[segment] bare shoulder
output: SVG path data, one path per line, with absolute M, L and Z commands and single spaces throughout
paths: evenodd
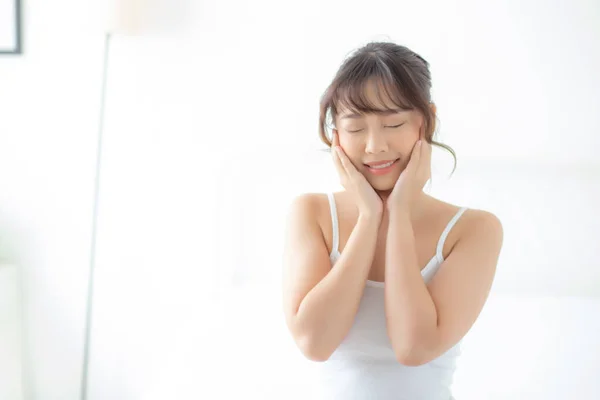
M 304 217 L 311 217 L 312 220 L 318 222 L 321 218 L 326 206 L 328 207 L 327 202 L 327 195 L 322 193 L 306 193 L 296 196 L 292 201 L 289 210 L 290 217 L 292 217 L 300 215 Z
M 466 210 L 457 223 L 457 226 L 462 234 L 469 234 L 480 231 L 483 229 L 493 231 L 498 233 L 502 233 L 502 224 L 499 218 L 492 212 L 466 206 Z M 445 215 L 454 215 L 463 207 L 458 205 L 453 204 L 434 198 L 435 207 L 442 211 L 438 214 Z
M 297 226 L 301 225 L 306 226 L 312 226 L 318 228 L 322 235 L 331 228 L 329 202 L 326 194 L 322 193 L 305 193 L 294 197 L 289 208 L 288 216 L 289 226 Z
M 464 213 L 465 219 L 465 229 L 463 233 L 465 235 L 476 235 L 483 234 L 497 236 L 502 236 L 503 232 L 503 228 L 502 223 L 498 217 L 493 213 L 489 211 L 478 209 L 469 209 Z
M 503 240 L 503 228 L 502 223 L 498 217 L 493 213 L 489 211 L 475 208 L 471 208 L 467 206 L 465 211 L 461 216 L 450 233 L 449 248 L 453 249 L 455 245 L 462 241 L 476 242 L 479 244 L 485 244 L 489 248 L 500 248 Z M 441 220 L 448 221 L 451 216 L 456 215 L 462 207 L 436 199 L 433 206 L 439 210 L 433 214 L 440 215 Z
M 495 250 L 499 251 L 502 245 L 504 232 L 501 220 L 492 212 L 485 210 L 472 208 L 468 208 L 463 214 L 462 218 L 463 220 L 458 239 L 460 241 L 466 241 L 483 246 L 491 250 Z
M 290 213 L 299 213 L 297 212 L 313 214 L 318 211 L 319 201 L 320 194 L 316 193 L 304 193 L 296 196 L 292 201 L 290 207 Z

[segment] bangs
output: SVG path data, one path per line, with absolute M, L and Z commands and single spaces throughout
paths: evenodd
M 363 65 L 358 70 L 359 74 L 354 74 L 347 76 L 333 92 L 331 99 L 331 105 L 332 117 L 336 116 L 339 112 L 343 110 L 358 114 L 374 113 L 376 114 L 394 111 L 415 109 L 414 103 L 410 101 L 410 97 L 399 83 L 395 81 L 387 66 L 383 62 L 375 60 L 370 60 L 374 62 L 370 67 Z

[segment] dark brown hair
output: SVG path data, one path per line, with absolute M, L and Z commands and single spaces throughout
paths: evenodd
M 454 171 L 456 167 L 456 154 L 451 147 L 433 140 L 436 126 L 436 116 L 431 107 L 431 76 L 428 62 L 420 56 L 406 47 L 389 42 L 371 42 L 351 53 L 341 65 L 333 80 L 321 98 L 320 104 L 319 131 L 320 138 L 327 146 L 331 148 L 331 140 L 327 132 L 329 123 L 334 124 L 339 111 L 343 109 L 361 114 L 368 113 L 377 113 L 388 110 L 379 108 L 366 97 L 366 85 L 375 80 L 377 96 L 381 99 L 381 91 L 385 92 L 386 97 L 401 109 L 418 110 L 424 117 L 426 141 L 450 152 L 454 159 Z

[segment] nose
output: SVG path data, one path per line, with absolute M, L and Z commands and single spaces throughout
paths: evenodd
M 369 132 L 366 139 L 365 148 L 365 152 L 369 154 L 373 154 L 380 153 L 388 151 L 388 144 L 385 135 L 381 132 L 374 130 Z

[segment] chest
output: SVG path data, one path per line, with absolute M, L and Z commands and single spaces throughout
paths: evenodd
M 445 223 L 437 221 L 433 219 L 411 222 L 415 244 L 415 248 L 419 267 L 422 271 L 428 265 L 435 256 L 440 237 L 445 227 Z M 384 215 L 378 231 L 375 251 L 368 278 L 369 280 L 383 282 L 385 278 L 386 255 L 387 247 L 394 245 L 388 241 L 388 234 L 390 222 L 388 215 Z M 357 221 L 357 216 L 347 215 L 339 218 L 339 251 L 342 252 Z M 445 256 L 451 249 L 451 240 L 447 240 L 444 244 L 442 255 Z

